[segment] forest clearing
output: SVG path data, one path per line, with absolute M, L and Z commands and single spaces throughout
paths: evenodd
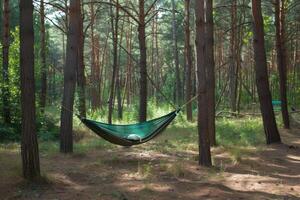
M 29 200 L 83 200 L 87 199 L 112 200 L 207 200 L 211 199 L 300 200 L 300 0 L 63 0 L 0 0 L 0 200 L 24 199 Z
M 265 146 L 261 137 L 251 131 L 260 131 L 255 124 L 244 128 L 240 128 L 239 134 L 234 125 L 242 123 L 241 127 L 253 119 L 240 119 L 232 123 L 225 120 L 218 123 L 219 129 L 227 129 L 225 134 L 231 134 L 224 141 L 220 141 L 221 145 L 212 149 L 213 169 L 207 169 L 197 165 L 197 148 L 195 130 L 195 124 L 188 124 L 183 128 L 177 124 L 168 129 L 164 134 L 154 141 L 142 146 L 129 148 L 115 147 L 90 135 L 75 144 L 75 153 L 71 155 L 63 155 L 58 153 L 58 145 L 46 142 L 41 144 L 40 150 L 44 181 L 41 185 L 33 184 L 23 181 L 20 168 L 20 153 L 18 145 L 4 146 L 0 147 L 1 175 L 0 192 L 3 199 L 110 199 L 114 200 L 137 199 L 185 199 L 190 200 L 195 199 L 282 199 L 291 200 L 300 198 L 300 150 L 299 127 L 289 130 L 280 130 L 284 144 Z M 241 141 L 230 137 L 242 138 L 245 142 L 238 142 L 233 146 L 229 141 Z

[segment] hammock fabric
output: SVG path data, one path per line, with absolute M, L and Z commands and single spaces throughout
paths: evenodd
M 281 105 L 281 101 L 279 100 L 272 100 L 272 105 L 275 106 L 280 106 Z
M 146 142 L 154 138 L 164 131 L 164 130 L 173 120 L 177 115 L 180 110 L 178 109 L 164 116 L 144 122 L 135 124 L 127 125 L 116 125 L 103 123 L 87 119 L 81 118 L 81 120 L 85 125 L 99 136 L 108 141 L 114 144 L 123 146 L 127 146 L 138 145 Z

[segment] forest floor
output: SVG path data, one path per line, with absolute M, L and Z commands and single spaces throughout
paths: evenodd
M 169 142 L 172 129 L 154 141 L 142 146 L 127 148 L 108 146 L 100 146 L 83 151 L 78 151 L 71 155 L 65 155 L 41 150 L 41 166 L 42 174 L 46 181 L 38 185 L 25 182 L 21 177 L 21 165 L 19 150 L 13 146 L 0 149 L 0 199 L 67 199 L 78 200 L 92 199 L 115 200 L 148 200 L 155 199 L 160 200 L 183 199 L 187 200 L 212 199 L 280 199 L 285 200 L 300 199 L 300 127 L 289 130 L 281 130 L 282 139 L 284 144 L 279 144 L 266 146 L 262 144 L 257 146 L 231 148 L 222 146 L 212 148 L 214 168 L 210 169 L 197 166 L 197 150 L 196 145 L 190 148 L 188 143 L 183 150 Z

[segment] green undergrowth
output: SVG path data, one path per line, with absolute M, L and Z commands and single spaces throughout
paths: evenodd
M 238 145 L 239 146 L 256 146 L 256 145 L 264 143 L 263 126 L 261 119 L 257 117 L 258 118 L 253 118 L 231 119 L 221 119 L 217 121 L 216 126 L 216 133 L 217 143 L 221 145 L 228 146 Z
M 74 119 L 75 124 L 74 137 L 74 147 L 73 154 L 68 155 L 75 159 L 85 159 L 94 152 L 98 151 L 99 160 L 95 160 L 94 164 L 101 165 L 107 165 L 111 166 L 120 165 L 125 161 L 115 152 L 122 152 L 126 153 L 133 152 L 146 152 L 155 155 L 167 156 L 159 163 L 159 168 L 165 173 L 175 178 L 183 178 L 189 175 L 189 171 L 184 167 L 185 163 L 198 162 L 198 135 L 196 122 L 191 123 L 184 120 L 184 116 L 182 113 L 181 116 L 177 117 L 171 125 L 158 137 L 145 144 L 127 149 L 112 144 L 95 135 L 76 119 Z M 252 118 L 230 119 L 223 118 L 216 121 L 216 130 L 217 148 L 212 148 L 212 160 L 216 169 L 210 172 L 208 176 L 216 176 L 219 172 L 226 171 L 226 167 L 228 166 L 228 162 L 233 164 L 243 162 L 243 160 L 260 150 L 264 143 L 264 136 L 262 123 L 260 118 Z M 39 150 L 41 158 L 49 158 L 59 156 L 59 140 L 45 140 L 39 137 Z M 138 159 L 132 161 L 132 166 L 137 166 L 137 174 L 143 178 L 146 182 L 156 178 L 156 165 L 147 161 L 143 162 Z M 0 144 L 0 156 L 9 153 L 20 154 L 20 146 L 18 142 Z M 228 160 L 221 161 L 213 155 L 226 153 Z M 12 165 L 11 168 L 14 169 L 12 173 L 17 174 L 20 170 L 19 165 Z M 110 158 L 101 157 L 101 152 L 105 155 L 112 151 Z M 120 122 L 125 124 L 129 121 Z M 130 164 L 130 159 L 127 163 Z
M 218 119 L 216 123 L 216 134 L 217 144 L 220 146 L 230 147 L 231 146 L 240 146 L 244 147 L 251 146 L 256 146 L 264 143 L 263 125 L 260 118 L 229 119 Z M 175 122 L 171 127 L 166 130 L 164 134 L 155 141 L 152 149 L 156 149 L 161 151 L 176 150 L 181 151 L 179 150 L 190 151 L 197 150 L 198 146 L 198 136 L 196 123 L 189 123 Z
M 255 147 L 264 144 L 264 137 L 262 121 L 260 117 L 245 117 L 243 118 L 218 118 L 216 122 L 216 137 L 218 145 L 227 149 L 236 154 L 243 151 L 242 148 L 249 147 Z M 135 148 L 155 151 L 170 154 L 178 154 L 179 158 L 183 153 L 190 152 L 198 152 L 198 143 L 197 122 L 186 122 L 184 113 L 181 113 L 164 132 L 160 136 L 146 144 Z M 57 108 L 53 107 L 48 107 L 44 115 L 39 114 L 37 122 L 40 153 L 48 155 L 59 152 L 59 112 Z M 115 149 L 117 147 L 100 138 L 94 134 L 83 125 L 77 117 L 74 117 L 74 153 L 84 154 L 91 150 L 104 149 Z M 125 108 L 123 114 L 123 120 L 117 120 L 116 113 L 114 113 L 114 123 L 119 124 L 125 124 L 136 123 L 137 113 L 137 108 L 133 106 Z M 160 108 L 156 108 L 154 104 L 149 104 L 149 119 L 155 118 L 171 112 L 173 109 L 169 106 L 161 106 Z M 106 111 L 105 109 L 94 112 L 89 111 L 87 114 L 88 118 L 106 122 L 107 118 Z M 13 142 L 4 142 L 0 143 L 0 150 Z M 277 116 L 279 127 L 281 123 L 281 118 Z M 12 140 L 17 144 L 20 143 L 16 140 Z M 7 129 L 7 132 L 12 131 L 11 129 Z
M 73 150 L 74 154 L 80 155 L 84 155 L 85 154 L 89 151 L 94 150 L 113 149 L 114 149 L 117 147 L 103 140 L 98 138 L 93 137 L 91 138 L 85 138 L 77 142 L 74 142 L 74 148 Z M 40 153 L 46 155 L 53 155 L 59 152 L 59 144 L 58 142 L 50 141 L 42 141 L 44 142 L 40 142 L 39 147 Z

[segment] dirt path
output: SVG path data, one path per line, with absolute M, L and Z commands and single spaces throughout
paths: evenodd
M 132 148 L 119 148 L 112 150 L 94 150 L 85 154 L 75 154 L 71 156 L 55 155 L 49 156 L 41 155 L 41 161 L 43 173 L 50 183 L 40 186 L 32 185 L 24 183 L 18 174 L 20 165 L 18 152 L 1 152 L 0 159 L 1 178 L 0 183 L 0 199 L 75 199 L 131 200 L 148 199 L 166 200 L 177 199 L 193 200 L 206 199 L 281 199 L 285 200 L 292 199 L 300 199 L 300 129 L 295 129 L 291 131 L 280 131 L 285 145 L 275 145 L 250 149 L 246 152 L 242 152 L 233 159 L 232 155 L 220 147 L 213 149 L 214 169 L 208 169 L 200 168 L 195 160 L 198 152 L 162 153 L 147 151 L 138 147 Z

